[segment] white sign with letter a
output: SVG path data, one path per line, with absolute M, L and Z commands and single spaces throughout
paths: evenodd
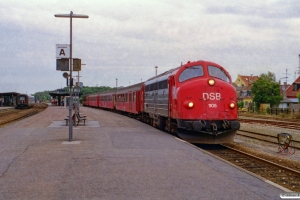
M 68 44 L 56 44 L 56 58 L 70 58 L 70 45 Z

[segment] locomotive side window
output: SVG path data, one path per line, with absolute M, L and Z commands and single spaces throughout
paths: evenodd
M 163 80 L 163 81 L 158 82 L 158 89 L 163 89 L 168 88 L 168 84 L 167 80 Z
M 183 70 L 179 76 L 179 82 L 183 82 L 192 78 L 203 76 L 203 67 L 201 66 L 195 66 L 187 68 L 184 71 Z
M 168 81 L 166 80 L 161 80 L 163 81 L 153 83 L 145 86 L 145 91 L 147 92 L 156 90 L 168 88 Z
M 230 79 L 226 74 L 224 71 L 217 67 L 213 66 L 208 66 L 208 69 L 209 75 L 220 79 L 229 83 L 230 83 Z

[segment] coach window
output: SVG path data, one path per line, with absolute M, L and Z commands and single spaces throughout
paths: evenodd
M 230 83 L 230 79 L 223 70 L 217 67 L 213 66 L 208 66 L 208 69 L 209 75 L 220 79 L 229 83 Z
M 184 71 L 183 70 L 179 76 L 179 82 L 183 82 L 192 78 L 203 76 L 203 67 L 201 66 L 193 66 L 188 68 L 187 67 Z

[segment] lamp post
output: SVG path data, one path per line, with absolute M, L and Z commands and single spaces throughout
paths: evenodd
M 74 15 L 72 11 L 70 11 L 70 14 L 56 14 L 54 15 L 55 17 L 70 18 L 70 91 L 69 108 L 69 140 L 70 142 L 73 138 L 72 113 L 72 101 L 73 103 L 72 85 L 73 81 L 72 83 L 72 18 L 89 18 L 89 16 L 87 15 L 75 14 Z
M 157 68 L 159 67 L 155 66 L 156 70 L 156 77 L 157 75 Z
M 80 71 L 78 69 L 78 75 L 74 77 L 77 77 L 78 81 L 77 80 L 76 90 L 78 98 L 77 101 L 77 110 L 79 113 L 80 101 L 79 100 L 81 88 L 80 87 L 80 78 L 81 76 L 79 74 Z M 83 65 L 87 65 L 85 64 L 81 64 L 81 66 Z M 76 94 L 75 95 L 76 97 Z

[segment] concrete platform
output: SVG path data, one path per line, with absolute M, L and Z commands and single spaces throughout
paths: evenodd
M 10 109 L 14 109 L 15 107 L 8 106 L 2 107 L 1 105 L 0 110 L 2 110 L 7 109 L 5 110 Z
M 256 177 L 252 176 L 193 147 L 187 143 L 136 120 L 109 112 L 91 108 L 80 108 L 80 112 L 87 116 L 87 126 L 75 126 L 72 141 L 68 142 L 68 126 L 63 126 L 65 116 L 69 111 L 61 107 L 52 107 L 48 108 L 43 112 L 0 129 L 0 199 L 149 199 L 266 199 L 281 199 L 280 194 L 284 191 Z

